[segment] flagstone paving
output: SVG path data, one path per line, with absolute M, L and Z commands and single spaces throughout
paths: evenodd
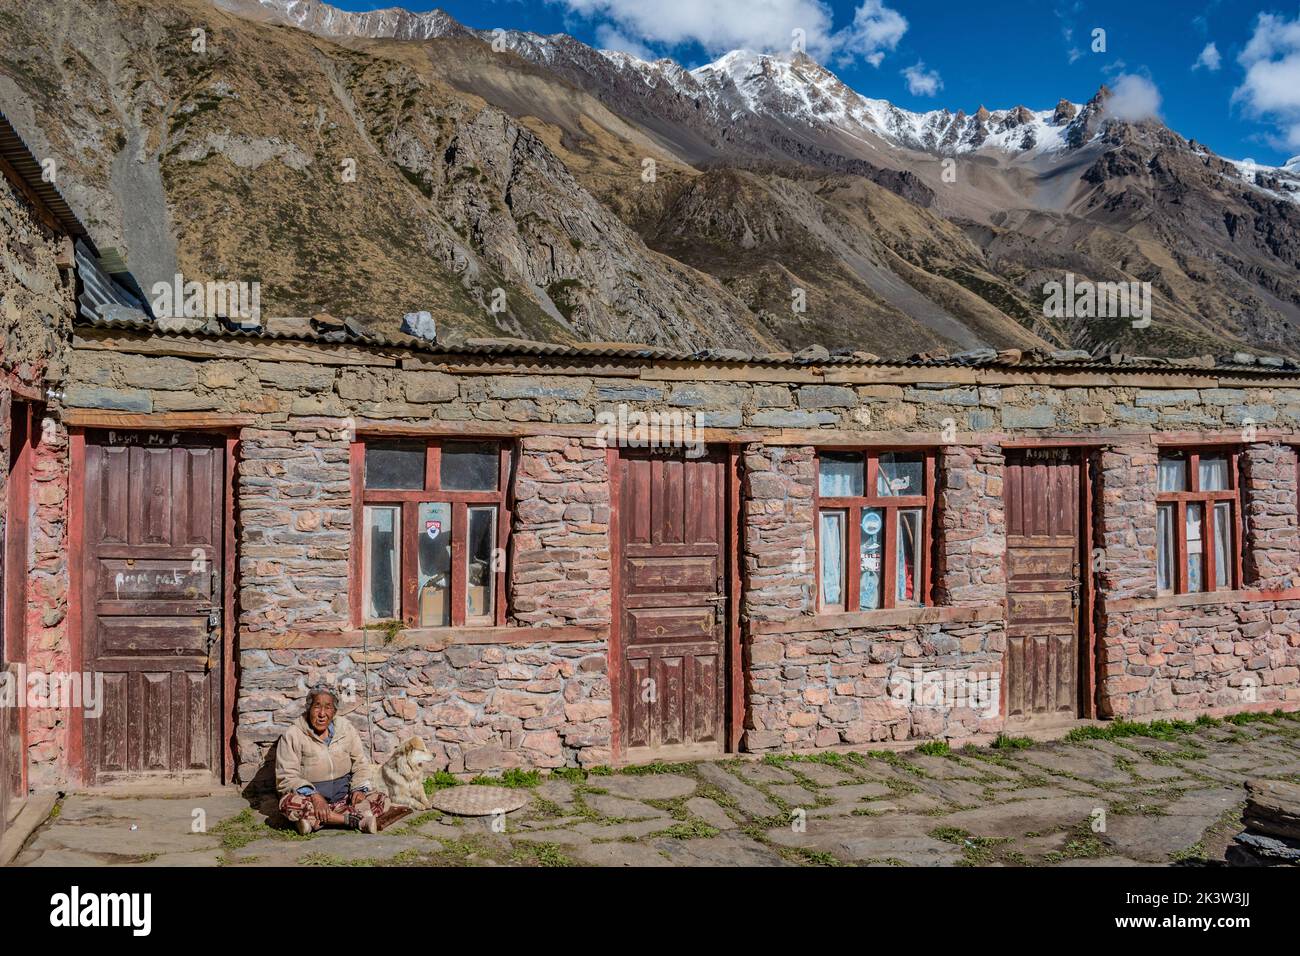
M 942 753 L 868 752 L 662 765 L 622 770 L 569 771 L 549 777 L 516 774 L 510 782 L 525 785 L 532 799 L 524 808 L 501 818 L 457 818 L 434 811 L 415 814 L 378 836 L 331 830 L 303 838 L 274 817 L 274 799 L 264 796 L 252 804 L 235 788 L 185 795 L 127 797 L 76 793 L 64 799 L 14 863 L 31 866 L 122 865 L 177 866 L 374 865 L 439 866 L 1142 865 L 1218 862 L 1229 838 L 1238 830 L 1246 777 L 1300 780 L 1300 716 L 1269 716 L 1234 722 L 1152 726 L 1130 735 L 1111 724 L 1107 736 L 1030 745 L 1027 740 Z

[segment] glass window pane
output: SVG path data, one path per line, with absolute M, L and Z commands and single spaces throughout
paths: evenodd
M 1224 458 L 1208 458 L 1202 457 L 1199 461 L 1199 482 L 1201 491 L 1220 491 L 1228 489 L 1228 460 Z
M 499 445 L 492 443 L 471 443 L 449 442 L 442 445 L 441 454 L 441 489 L 455 491 L 494 491 L 498 489 L 498 477 L 500 457 Z
M 882 607 L 882 561 L 884 537 L 883 516 L 881 509 L 872 509 L 862 510 L 860 541 L 860 609 L 875 609 Z
M 882 496 L 915 496 L 924 494 L 924 460 L 920 455 L 887 453 L 880 456 L 877 477 L 877 495 Z
M 1187 566 L 1189 592 L 1205 591 L 1204 572 L 1204 540 L 1203 531 L 1204 505 L 1199 503 L 1187 504 L 1186 514 Z
M 863 497 L 865 488 L 864 465 L 863 455 L 855 453 L 824 453 L 819 456 L 819 495 L 823 497 Z
M 366 621 L 394 620 L 400 617 L 400 509 L 392 506 L 366 506 L 364 510 L 364 616 Z
M 844 607 L 844 584 L 843 569 L 845 512 L 823 511 L 820 515 L 819 531 L 821 603 L 823 608 Z
M 921 560 L 922 556 L 922 534 L 923 512 L 917 508 L 898 511 L 897 549 L 896 603 L 920 603 L 919 594 L 922 578 Z
M 419 490 L 425 488 L 425 445 L 416 443 L 367 444 L 365 459 L 365 484 L 367 488 L 375 489 Z
M 1174 524 L 1175 506 L 1171 504 L 1158 505 L 1157 540 L 1157 584 L 1159 593 L 1168 593 L 1174 591 L 1173 570 L 1175 543 L 1175 529 Z
M 467 618 L 483 618 L 492 616 L 494 592 L 493 557 L 496 546 L 496 507 L 472 507 L 468 509 L 467 585 L 466 590 Z
M 420 627 L 448 626 L 450 622 L 450 586 L 452 527 L 451 507 L 448 503 L 434 502 L 421 502 L 418 507 L 418 527 L 415 532 L 419 534 L 418 552 L 419 560 L 417 587 Z
M 1227 501 L 1214 505 L 1214 538 L 1216 579 L 1215 584 L 1216 589 L 1225 589 L 1230 587 L 1230 557 L 1233 553 L 1231 547 L 1231 525 L 1232 521 L 1231 506 Z
M 1160 456 L 1158 470 L 1158 492 L 1174 492 L 1187 490 L 1187 461 L 1181 457 L 1167 456 Z

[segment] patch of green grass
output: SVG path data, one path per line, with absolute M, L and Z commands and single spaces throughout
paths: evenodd
M 549 778 L 567 781 L 573 783 L 581 783 L 585 782 L 588 776 L 587 772 L 581 768 L 573 767 L 561 767 L 550 770 Z
M 1000 857 L 997 849 L 1011 842 L 1009 838 L 996 838 L 976 837 L 963 829 L 951 826 L 940 826 L 931 830 L 928 835 L 934 839 L 949 843 L 959 848 L 963 855 L 962 866 L 983 866 L 994 862 Z
M 991 749 L 1008 751 L 1009 750 L 1023 750 L 1032 747 L 1034 742 L 1031 738 L 1020 736 L 1014 736 L 1003 733 L 999 733 L 995 739 L 990 745 Z
M 238 814 L 222 821 L 211 828 L 209 832 L 220 835 L 223 851 L 227 852 L 240 849 L 258 840 L 269 839 L 304 841 L 314 839 L 316 834 L 301 835 L 296 829 L 281 829 L 271 827 L 268 822 L 259 820 L 251 808 L 246 808 Z
M 1044 862 L 1056 863 L 1073 859 L 1089 859 L 1098 858 L 1106 854 L 1105 844 L 1095 835 L 1090 834 L 1068 840 L 1060 851 L 1052 851 L 1044 855 Z
M 528 842 L 516 847 L 513 856 L 516 861 L 543 867 L 572 867 L 577 865 L 574 861 L 565 855 L 558 844 L 543 842 Z
M 691 764 L 683 763 L 665 763 L 658 760 L 647 764 L 625 767 L 620 772 L 625 775 L 636 776 L 659 774 L 688 774 L 692 772 L 693 768 Z
M 542 781 L 540 770 L 526 770 L 519 768 L 511 768 L 506 770 L 499 776 L 477 776 L 471 780 L 472 784 L 491 786 L 513 789 L 530 789 L 539 786 Z
M 947 741 L 941 740 L 934 740 L 922 744 L 915 748 L 915 752 L 929 756 L 937 756 L 942 757 L 951 755 L 951 748 Z
M 452 773 L 445 771 L 438 771 L 432 777 L 426 778 L 423 784 L 426 795 L 431 795 L 438 790 L 459 785 L 459 781 Z
M 659 831 L 656 835 L 686 840 L 686 839 L 709 838 L 718 835 L 720 830 L 697 818 L 691 818 L 685 821 L 678 821 L 665 830 Z
M 1159 720 L 1146 723 L 1121 719 L 1117 719 L 1107 723 L 1075 728 L 1066 735 L 1065 740 L 1072 742 L 1079 742 L 1089 740 L 1116 740 L 1129 737 L 1145 737 L 1170 741 L 1177 739 L 1181 735 L 1192 732 L 1198 728 L 1196 724 L 1181 720 Z

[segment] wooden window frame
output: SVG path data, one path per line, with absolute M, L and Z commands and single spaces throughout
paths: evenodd
M 935 486 L 937 454 L 933 448 L 899 447 L 838 447 L 818 450 L 815 459 L 814 482 L 814 575 L 818 613 L 836 614 L 913 607 L 933 607 Z M 896 599 L 897 541 L 897 511 L 922 509 L 922 580 L 916 583 L 918 598 L 915 604 L 898 604 Z M 862 609 L 860 587 L 861 512 L 865 508 L 882 510 L 885 534 L 882 548 L 881 607 Z M 843 606 L 822 604 L 821 569 L 821 516 L 824 511 L 845 511 Z M 881 496 L 876 493 L 880 457 L 887 454 L 919 455 L 923 460 L 925 494 L 906 496 Z M 835 497 L 821 496 L 820 467 L 823 454 L 861 454 L 864 459 L 864 496 Z
M 1158 461 L 1171 453 L 1182 455 L 1187 467 L 1187 492 L 1162 492 L 1158 490 L 1158 471 L 1156 501 L 1157 506 L 1174 504 L 1174 552 L 1171 557 L 1175 568 L 1172 591 L 1157 591 L 1162 595 L 1230 591 L 1239 588 L 1242 580 L 1242 559 L 1243 537 L 1239 449 L 1163 448 L 1159 449 Z M 1200 503 L 1203 507 L 1202 536 L 1204 563 L 1202 574 L 1206 587 L 1201 592 L 1189 592 L 1188 585 L 1186 525 L 1187 505 Z M 1221 502 L 1228 502 L 1231 509 L 1230 565 L 1224 588 L 1217 587 L 1217 566 L 1215 561 L 1213 516 L 1214 506 Z M 1226 457 L 1228 461 L 1228 489 L 1223 491 L 1204 491 L 1200 490 L 1199 465 L 1203 455 L 1211 458 Z M 1160 543 L 1157 539 L 1156 545 L 1158 558 Z
M 506 555 L 511 523 L 509 494 L 513 449 L 511 443 L 493 437 L 419 438 L 360 436 L 351 445 L 351 469 L 353 493 L 353 552 L 357 557 L 350 566 L 350 587 L 353 626 L 363 627 L 376 622 L 366 620 L 364 611 L 365 545 L 364 516 L 366 506 L 399 506 L 401 519 L 400 582 L 401 619 L 406 628 L 428 630 L 453 628 L 506 626 L 506 562 L 494 572 L 493 613 L 490 620 L 467 619 L 467 538 L 469 508 L 484 505 L 497 507 L 496 547 Z M 450 503 L 452 519 L 451 584 L 449 598 L 451 605 L 450 624 L 425 627 L 419 626 L 418 563 L 418 536 L 408 532 L 418 527 L 418 506 L 425 502 Z M 425 446 L 425 480 L 423 489 L 368 489 L 365 484 L 366 447 L 370 445 L 412 444 Z M 444 445 L 495 444 L 499 450 L 497 489 L 493 491 L 450 491 L 441 489 L 441 458 Z

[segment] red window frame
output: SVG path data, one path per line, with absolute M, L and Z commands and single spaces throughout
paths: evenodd
M 1156 498 L 1157 507 L 1168 504 L 1174 505 L 1174 552 L 1170 559 L 1174 562 L 1173 590 L 1158 592 L 1164 594 L 1209 593 L 1239 588 L 1242 578 L 1241 565 L 1243 532 L 1240 487 L 1240 450 L 1231 447 L 1207 449 L 1161 447 L 1158 458 L 1180 456 L 1187 465 L 1187 492 L 1162 492 L 1157 489 Z M 1202 504 L 1202 552 L 1204 559 L 1202 574 L 1204 590 L 1196 592 L 1189 591 L 1187 560 L 1186 514 L 1188 504 Z M 1217 587 L 1217 568 L 1215 555 L 1213 517 L 1215 503 L 1228 502 L 1231 512 L 1230 564 L 1224 588 Z M 1202 491 L 1200 487 L 1199 464 L 1202 456 L 1210 458 L 1228 458 L 1228 489 L 1221 491 Z M 1157 561 L 1161 543 L 1157 540 Z
M 898 607 L 933 606 L 933 553 L 936 464 L 936 453 L 932 448 L 830 448 L 819 450 L 815 458 L 814 489 L 814 518 L 816 606 L 821 613 L 847 613 L 861 611 L 861 511 L 865 508 L 882 510 L 885 536 L 882 547 L 881 608 L 866 608 L 866 611 L 892 609 Z M 916 583 L 917 600 L 915 604 L 898 605 L 896 597 L 897 541 L 897 511 L 923 509 L 921 554 L 922 580 Z M 843 605 L 823 606 L 821 580 L 821 515 L 823 511 L 845 511 Z M 881 496 L 876 493 L 880 456 L 889 454 L 921 456 L 924 466 L 924 495 Z M 864 458 L 864 496 L 833 497 L 821 495 L 820 469 L 823 454 L 861 454 Z
M 407 532 L 418 527 L 418 509 L 420 502 L 445 502 L 451 505 L 452 525 L 451 576 L 449 599 L 451 603 L 450 624 L 435 627 L 481 627 L 506 625 L 505 563 L 494 572 L 493 613 L 491 621 L 467 620 L 467 552 L 468 508 L 478 505 L 492 505 L 498 509 L 496 547 L 506 554 L 511 522 L 508 491 L 513 448 L 508 442 L 493 438 L 464 437 L 427 439 L 398 436 L 359 438 L 351 444 L 351 470 L 353 493 L 353 552 L 357 557 L 350 565 L 350 589 L 353 626 L 362 627 L 375 622 L 365 620 L 363 591 L 365 574 L 364 510 L 367 505 L 395 505 L 401 507 L 400 596 L 402 622 L 409 628 L 418 628 L 419 599 L 418 590 L 418 536 Z M 365 481 L 366 448 L 369 444 L 382 445 L 402 444 L 425 445 L 425 488 L 411 490 L 366 488 Z M 460 444 L 497 444 L 499 451 L 496 491 L 450 491 L 441 489 L 441 457 L 444 446 Z

